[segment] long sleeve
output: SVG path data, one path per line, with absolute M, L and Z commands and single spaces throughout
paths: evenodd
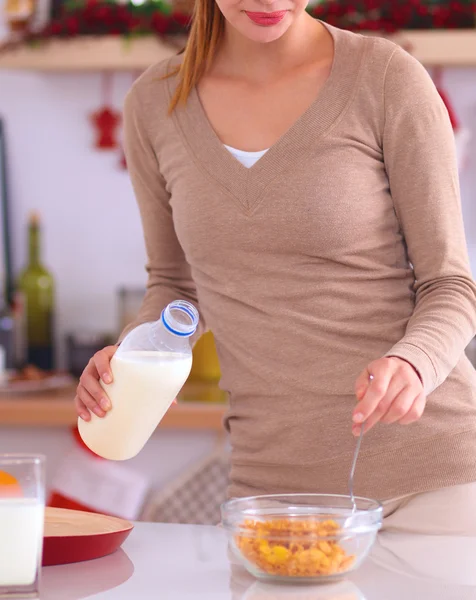
M 396 212 L 407 247 L 409 260 L 414 269 L 416 301 L 414 313 L 409 321 L 405 335 L 387 354 L 405 359 L 413 365 L 421 375 L 426 393 L 430 393 L 444 381 L 461 358 L 467 345 L 475 334 L 476 320 L 476 289 L 470 271 L 461 210 L 458 174 L 455 155 L 454 137 L 448 113 L 430 77 L 423 66 L 401 49 L 396 49 L 388 66 L 384 95 L 385 101 L 385 120 L 383 140 L 384 159 Z
M 192 279 L 190 269 L 176 235 L 167 191 L 164 179 L 161 174 L 155 152 L 141 117 L 142 106 L 134 88 L 126 96 L 124 108 L 124 147 L 128 169 L 139 209 L 141 218 L 147 255 L 146 269 L 148 274 L 147 291 L 136 320 L 127 326 L 120 336 L 121 341 L 126 334 L 138 324 L 158 319 L 164 307 L 170 302 L 177 299 L 187 300 L 199 308 L 195 284 Z M 200 325 L 196 337 L 204 331 L 205 326 L 201 315 Z

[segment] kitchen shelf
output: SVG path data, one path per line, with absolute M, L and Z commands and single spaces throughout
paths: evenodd
M 46 41 L 40 45 L 32 46 L 27 44 L 6 49 L 0 52 L 0 69 L 65 72 L 78 71 L 142 71 L 152 64 L 168 58 L 178 52 L 183 46 L 185 42 L 184 38 L 174 38 L 169 41 L 162 40 L 156 36 L 144 36 L 139 38 L 129 39 L 119 36 L 81 36 L 76 38 L 66 40 L 54 39 Z
M 119 36 L 82 36 L 66 40 L 52 39 L 39 46 L 34 47 L 27 45 L 21 46 L 0 52 L 0 69 L 44 71 L 106 71 L 143 70 L 152 64 L 167 58 L 176 53 L 184 46 L 185 38 L 172 37 L 165 41 L 154 36 L 126 39 Z M 403 46 L 426 66 L 476 66 L 476 29 L 469 30 L 408 30 L 387 36 Z M 373 33 L 369 35 L 384 35 Z
M 390 39 L 399 44 L 412 54 L 422 63 L 426 66 L 437 66 L 476 67 L 476 29 L 453 29 L 451 30 L 406 30 L 385 37 Z
M 75 387 L 66 390 L 23 396 L 17 394 L 8 396 L 4 395 L 0 396 L 0 428 L 5 426 L 28 427 L 67 427 L 76 424 L 76 417 L 73 402 Z M 228 404 L 222 401 L 225 397 L 224 393 L 219 390 L 216 384 L 198 383 L 187 383 L 179 397 L 179 403 L 171 407 L 161 422 L 160 427 L 171 429 L 206 430 L 223 431 L 223 418 Z M 210 401 L 204 403 L 199 400 L 203 397 L 207 397 Z

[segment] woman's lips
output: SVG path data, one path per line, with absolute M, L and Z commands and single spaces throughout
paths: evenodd
M 267 27 L 275 25 L 279 23 L 285 16 L 287 11 L 283 10 L 270 13 L 262 12 L 253 12 L 245 11 L 248 17 L 255 23 L 261 26 Z

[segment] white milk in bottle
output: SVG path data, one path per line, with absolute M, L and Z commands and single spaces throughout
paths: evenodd
M 152 434 L 189 376 L 192 364 L 192 350 L 188 339 L 195 333 L 198 323 L 198 314 L 194 306 L 184 301 L 175 301 L 168 305 L 158 322 L 142 324 L 129 333 L 119 347 L 111 362 L 113 383 L 108 385 L 101 383 L 111 401 L 112 407 L 105 417 L 101 418 L 92 413 L 89 423 L 78 418 L 78 430 L 85 444 L 94 452 L 104 458 L 114 460 L 127 460 L 138 454 Z

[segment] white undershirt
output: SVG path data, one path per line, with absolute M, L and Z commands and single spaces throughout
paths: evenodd
M 250 152 L 239 150 L 227 145 L 223 145 L 234 157 L 236 159 L 247 168 L 251 167 L 259 160 L 260 160 L 269 149 L 261 150 L 263 151 Z

